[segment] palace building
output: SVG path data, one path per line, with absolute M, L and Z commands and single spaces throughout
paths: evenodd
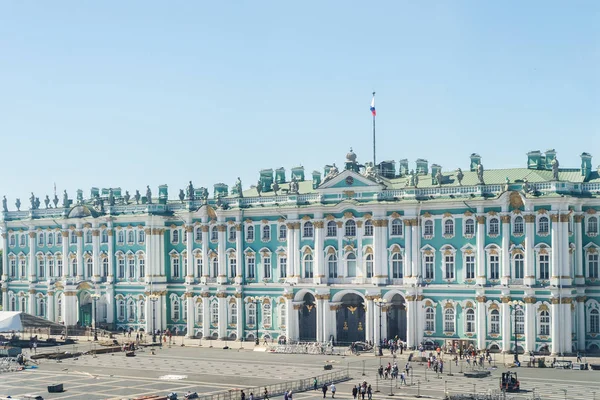
M 239 179 L 231 188 L 222 183 L 215 184 L 213 192 L 190 185 L 171 200 L 164 184 L 154 197 L 150 188 L 132 195 L 117 188 L 91 189 L 88 199 L 80 189 L 73 200 L 66 194 L 41 201 L 32 194 L 28 210 L 8 210 L 6 198 L 0 224 L 2 235 L 2 303 L 5 310 L 24 311 L 69 326 L 104 326 L 118 330 L 174 329 L 189 336 L 252 340 L 257 338 L 336 342 L 371 341 L 398 336 L 412 348 L 429 339 L 442 343 L 468 341 L 479 347 L 511 352 L 516 345 L 526 351 L 546 349 L 554 353 L 600 350 L 600 280 L 598 223 L 600 207 L 600 177 L 588 153 L 581 154 L 581 168 L 560 168 L 555 150 L 529 152 L 524 168 L 484 170 L 479 154 L 471 154 L 467 168 L 443 172 L 442 167 L 419 158 L 413 166 L 406 160 L 361 165 L 351 150 L 342 166 L 328 165 L 307 175 L 302 167 L 261 170 L 258 184 L 244 190 Z

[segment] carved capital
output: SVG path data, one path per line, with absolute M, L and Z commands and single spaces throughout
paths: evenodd
M 584 217 L 583 215 L 575 215 L 574 218 L 574 222 L 577 223 L 581 223 L 583 221 Z
M 573 302 L 573 298 L 571 297 L 564 297 L 561 299 L 561 303 L 564 304 L 571 304 Z
M 34 289 L 29 289 L 28 292 L 30 294 L 36 294 L 36 290 Z
M 524 298 L 524 302 L 527 304 L 535 304 L 536 302 L 536 298 L 532 296 L 528 296 Z
M 201 228 L 202 232 L 206 233 L 209 232 L 209 226 L 207 225 L 202 225 Z
M 319 300 L 328 300 L 330 299 L 330 295 L 328 294 L 319 294 L 315 295 L 315 298 Z
M 523 216 L 526 223 L 534 223 L 535 221 L 535 215 L 533 214 L 527 214 L 523 215 Z
M 488 300 L 487 299 L 486 296 L 477 296 L 476 298 L 477 302 L 484 303 Z
M 416 297 L 415 295 L 408 295 L 404 298 L 406 298 L 406 301 L 415 301 Z
M 417 301 L 423 301 L 424 297 L 423 295 L 417 295 L 416 300 Z
M 225 298 L 227 297 L 227 293 L 225 292 L 217 292 L 216 297 L 219 298 Z
M 237 232 L 241 232 L 242 230 L 242 225 L 240 224 L 235 224 L 235 229 Z
M 218 232 L 226 232 L 227 230 L 227 226 L 225 225 L 218 225 L 217 228 Z
M 485 216 L 477 216 L 476 219 L 479 225 L 480 224 L 485 224 L 486 220 Z
M 184 297 L 187 298 L 193 298 L 194 294 L 191 292 L 186 292 L 185 294 L 184 292 Z
M 100 235 L 100 231 L 98 229 L 94 229 L 93 231 L 92 229 L 92 236 L 94 237 L 98 237 Z
M 286 293 L 282 296 L 285 298 L 289 300 L 293 299 L 294 297 L 293 293 Z
M 192 233 L 194 229 L 194 227 L 190 225 L 186 225 L 188 226 L 185 226 L 185 232 L 188 233 Z
M 578 296 L 577 295 L 576 300 L 578 303 L 582 303 L 586 301 L 587 300 L 587 296 Z
M 551 214 L 550 217 L 552 222 L 558 222 L 559 220 L 559 215 L 557 214 Z
M 324 221 L 314 221 L 313 223 L 315 228 L 323 228 L 324 226 Z
M 53 291 L 48 291 L 47 294 L 49 296 L 54 296 L 55 292 Z
M 202 292 L 201 295 L 201 297 L 206 298 L 210 297 L 210 292 Z
M 502 223 L 510 223 L 511 219 L 512 218 L 508 215 L 505 215 L 501 216 L 501 219 Z
M 509 296 L 502 296 L 501 298 L 501 302 L 504 303 L 509 303 L 511 301 L 511 297 Z
M 341 309 L 342 306 L 340 305 L 336 305 L 332 304 L 331 306 L 330 304 L 330 310 L 332 311 L 336 311 L 340 309 Z
M 556 297 L 552 297 L 554 298 L 551 298 L 551 304 L 560 304 L 560 298 Z
M 114 235 L 114 231 L 112 229 L 108 229 L 107 234 L 110 238 L 111 237 Z
M 36 233 L 34 232 L 29 232 L 28 235 L 30 238 L 34 238 L 36 237 Z
M 234 295 L 235 298 L 237 299 L 241 299 L 242 297 L 242 293 L 240 292 L 236 292 Z
M 145 234 L 149 236 L 150 234 L 151 236 L 151 228 L 145 228 L 144 230 Z
M 301 310 L 303 306 L 302 304 L 295 304 L 294 306 L 293 304 L 293 309 L 296 310 Z

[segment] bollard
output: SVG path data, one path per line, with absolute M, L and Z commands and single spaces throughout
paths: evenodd
M 365 360 L 362 360 L 362 376 L 363 376 L 367 375 L 365 373 Z
M 476 397 L 476 385 L 474 382 L 473 387 L 473 396 Z
M 420 392 L 420 381 L 421 380 L 417 381 L 417 393 L 416 397 L 419 398 L 421 397 Z

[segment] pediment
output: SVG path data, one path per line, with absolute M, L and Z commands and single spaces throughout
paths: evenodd
M 368 177 L 362 175 L 350 170 L 344 170 L 334 177 L 322 183 L 317 189 L 317 191 L 323 190 L 330 191 L 348 190 L 359 191 L 379 191 L 385 188 L 384 184 L 379 183 Z

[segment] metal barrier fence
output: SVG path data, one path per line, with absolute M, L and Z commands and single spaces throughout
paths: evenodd
M 350 375 L 349 371 L 346 367 L 344 370 L 329 373 L 293 381 L 289 381 L 265 386 L 255 387 L 246 387 L 231 389 L 227 391 L 206 396 L 198 396 L 202 400 L 241 400 L 241 390 L 245 392 L 247 400 L 251 392 L 256 400 L 265 399 L 265 389 L 267 390 L 268 398 L 284 395 L 285 391 L 300 392 L 314 389 L 314 378 L 317 378 L 317 390 L 320 390 L 323 384 L 328 384 L 344 381 L 350 379 Z
M 349 355 L 351 352 L 349 347 L 334 347 L 328 343 L 310 342 L 297 342 L 299 343 L 287 344 L 277 344 L 268 346 L 268 351 L 276 353 L 295 354 L 306 354 L 329 355 Z

